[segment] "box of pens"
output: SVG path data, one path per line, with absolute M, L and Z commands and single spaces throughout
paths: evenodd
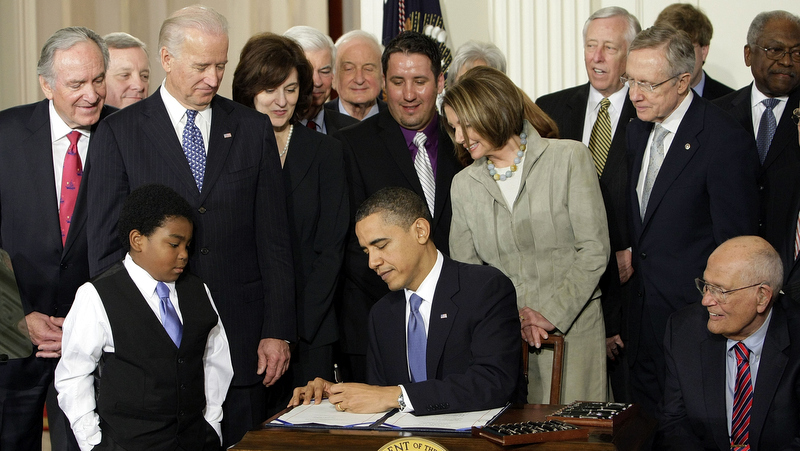
M 639 410 L 637 405 L 625 403 L 575 401 L 554 412 L 554 413 L 545 417 L 549 420 L 557 420 L 572 424 L 581 426 L 604 427 L 616 429 L 635 414 Z
M 492 442 L 503 446 L 554 441 L 560 441 L 588 438 L 588 430 L 557 420 L 549 420 L 542 422 L 529 422 L 494 424 L 481 427 L 472 427 L 472 433 L 473 437 L 482 437 Z

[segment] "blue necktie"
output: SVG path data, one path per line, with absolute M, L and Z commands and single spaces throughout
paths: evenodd
M 419 382 L 427 380 L 426 359 L 426 344 L 427 340 L 424 322 L 420 313 L 419 308 L 422 302 L 422 298 L 416 294 L 410 295 L 410 312 L 408 320 L 407 338 L 408 346 L 408 359 L 412 382 Z
M 170 300 L 170 289 L 162 282 L 157 282 L 156 291 L 161 301 L 160 306 L 161 321 L 166 331 L 173 341 L 176 346 L 180 347 L 182 336 L 182 324 L 173 305 Z
M 205 167 L 206 165 L 206 154 L 202 135 L 199 129 L 195 123 L 195 119 L 198 113 L 196 110 L 186 110 L 187 121 L 184 129 L 182 146 L 185 154 L 188 161 L 199 192 L 202 191 Z
M 762 102 L 766 108 L 760 119 L 758 135 L 757 136 L 757 148 L 761 164 L 763 164 L 765 160 L 777 127 L 777 123 L 774 115 L 773 108 L 781 101 L 774 98 L 763 99 Z

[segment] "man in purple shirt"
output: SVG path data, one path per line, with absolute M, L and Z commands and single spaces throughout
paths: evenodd
M 410 189 L 424 199 L 432 216 L 432 237 L 437 248 L 447 255 L 451 215 L 450 186 L 453 177 L 462 167 L 456 158 L 453 145 L 440 123 L 436 107 L 436 98 L 444 86 L 440 50 L 432 39 L 420 33 L 405 31 L 392 40 L 386 47 L 382 56 L 382 64 L 388 108 L 354 126 L 341 130 L 336 136 L 343 142 L 350 186 L 352 218 L 358 206 L 369 196 L 384 187 L 397 186 Z M 345 281 L 343 303 L 337 307 L 340 325 L 340 351 L 339 366 L 343 369 L 346 380 L 364 382 L 366 375 L 367 316 L 373 304 L 388 292 L 386 285 L 369 267 L 351 226 L 345 263 Z

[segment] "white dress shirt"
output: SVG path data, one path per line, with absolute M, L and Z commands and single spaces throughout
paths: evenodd
M 693 91 L 689 90 L 687 95 L 671 114 L 660 123 L 662 127 L 669 131 L 663 141 L 664 155 L 664 161 L 677 131 L 688 109 L 692 102 L 694 95 Z M 636 189 L 636 190 L 641 209 L 642 194 L 649 165 L 650 153 L 650 149 L 654 138 L 655 126 L 654 126 L 648 139 L 645 149 Z
M 592 130 L 597 119 L 600 108 L 600 103 L 604 97 L 597 89 L 590 85 L 586 111 L 582 138 L 582 142 L 588 147 Z M 617 129 L 622 110 L 628 95 L 628 87 L 623 85 L 623 88 L 609 96 L 610 105 L 608 111 L 611 124 L 612 140 Z
M 177 135 L 179 143 L 183 143 L 183 133 L 187 120 L 186 112 L 187 108 L 180 104 L 168 91 L 162 81 L 160 93 L 169 117 Z M 209 140 L 212 117 L 212 109 L 210 105 L 206 109 L 199 111 L 195 119 L 195 123 L 199 129 L 203 138 L 204 147 L 207 155 L 209 147 Z
M 759 129 L 761 118 L 766 108 L 761 102 L 769 97 L 759 91 L 753 82 L 751 92 L 751 106 L 754 135 L 757 138 Z M 780 102 L 772 109 L 777 123 L 778 125 L 788 102 L 788 94 L 787 96 L 773 97 Z
M 51 100 L 49 103 L 49 113 L 51 137 L 51 144 L 55 179 L 56 197 L 58 208 L 60 209 L 60 200 L 63 171 L 63 165 L 70 143 L 66 135 L 74 130 L 80 132 L 82 136 L 78 141 L 77 145 L 82 167 L 85 167 L 89 141 L 91 134 L 90 130 L 84 129 L 71 129 L 57 113 Z
M 432 304 L 444 261 L 443 255 L 437 249 L 437 258 L 433 267 L 416 291 L 404 289 L 406 302 L 405 313 L 406 351 L 408 340 L 407 334 L 408 328 L 408 318 L 411 312 L 410 302 L 409 300 L 412 294 L 417 294 L 422 300 L 419 308 L 424 324 L 427 337 L 430 319 Z M 406 405 L 406 408 L 401 411 L 406 412 L 413 412 L 414 410 L 412 402 L 407 393 L 403 385 L 400 385 Z M 411 377 L 409 364 L 409 377 Z M 408 357 L 406 352 L 406 359 Z
M 62 356 L 55 371 L 55 382 L 59 405 L 69 419 L 76 439 L 82 451 L 88 451 L 101 442 L 102 434 L 99 424 L 99 417 L 95 410 L 96 406 L 93 374 L 104 351 L 112 354 L 115 350 L 111 326 L 100 296 L 92 283 L 88 281 L 78 289 L 74 302 L 63 324 Z M 233 372 L 228 341 L 221 321 L 218 316 L 217 325 L 210 331 L 203 359 L 204 369 L 204 389 L 206 401 L 204 417 L 221 439 L 222 404 L 233 376 Z M 130 276 L 153 312 L 160 321 L 160 299 L 155 290 L 158 282 L 145 270 L 136 264 L 128 253 L 123 263 Z M 170 299 L 182 323 L 181 309 L 174 282 L 165 282 L 170 289 Z M 205 287 L 208 298 L 212 299 L 209 290 Z M 210 306 L 217 312 L 213 299 Z
M 749 360 L 751 379 L 751 385 L 753 392 L 755 392 L 756 382 L 764 342 L 772 314 L 771 308 L 766 320 L 758 330 L 742 341 L 746 347 L 750 351 Z M 737 361 L 733 347 L 739 342 L 728 338 L 726 348 L 726 406 L 728 433 L 730 435 L 731 431 L 732 415 L 733 404 L 735 392 L 735 384 L 737 373 Z

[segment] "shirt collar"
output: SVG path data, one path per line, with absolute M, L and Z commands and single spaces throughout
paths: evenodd
M 416 291 L 405 289 L 404 290 L 405 297 L 407 302 L 412 294 L 416 293 L 419 296 L 426 302 L 433 302 L 436 287 L 440 276 L 444 261 L 442 253 L 437 250 L 437 258 L 433 267 Z
M 169 92 L 166 88 L 165 83 L 166 79 L 163 80 L 160 89 L 160 93 L 164 104 L 170 118 L 171 124 L 178 124 L 185 117 L 187 109 L 173 96 Z M 210 124 L 211 122 L 211 106 L 210 104 L 203 110 L 198 112 L 198 117 Z M 197 123 L 197 119 L 195 119 L 195 123 Z
M 765 321 L 755 332 L 743 340 L 741 340 L 750 352 L 754 355 L 760 357 L 772 315 L 772 308 L 771 308 Z M 730 351 L 739 341 L 728 339 L 727 342 L 727 350 Z
M 763 93 L 759 90 L 753 81 L 751 92 L 751 108 L 756 106 L 760 104 L 764 100 L 770 98 L 774 98 L 779 100 L 788 102 L 789 95 L 777 97 L 769 97 Z
M 706 81 L 706 75 L 704 71 L 701 71 L 701 79 L 699 83 L 693 88 L 696 93 L 702 97 L 703 96 L 704 88 Z
M 74 129 L 70 128 L 56 111 L 52 99 L 49 102 L 49 113 L 51 137 L 51 142 L 54 142 L 67 136 L 66 135 L 74 130 L 79 132 L 85 137 L 89 138 L 91 134 L 91 131 L 87 129 Z
M 438 148 L 438 132 L 439 116 L 435 113 L 430 122 L 422 131 L 427 137 L 425 148 L 429 150 Z M 400 126 L 401 130 L 407 143 L 407 147 L 412 150 L 416 150 L 416 146 L 413 142 L 414 138 L 419 131 L 420 130 L 410 130 Z
M 156 293 L 156 286 L 159 281 L 155 279 L 143 268 L 134 261 L 129 252 L 124 259 L 123 263 L 131 278 L 139 289 L 144 293 Z M 163 282 L 169 287 L 171 292 L 175 290 L 175 282 Z
M 670 133 L 675 134 L 677 131 L 683 118 L 692 102 L 695 93 L 690 89 L 685 97 L 675 110 L 661 123 L 661 126 L 669 131 Z
M 608 97 L 611 104 L 612 111 L 621 111 L 628 96 L 628 88 L 624 84 L 622 88 Z M 589 87 L 589 96 L 587 104 L 587 110 L 597 112 L 599 109 L 599 104 L 605 96 L 590 84 Z

